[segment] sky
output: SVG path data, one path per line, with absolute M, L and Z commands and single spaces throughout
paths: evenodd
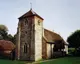
M 9 31 L 9 33 L 13 35 L 16 34 L 17 30 L 18 22 L 19 21 L 18 18 L 25 13 L 30 10 L 31 7 L 30 2 L 32 3 L 32 7 L 33 11 L 34 11 L 38 14 L 43 18 L 44 18 L 43 24 L 44 26 L 44 28 L 51 30 L 61 35 L 64 39 L 66 42 L 67 37 L 75 31 L 75 30 L 80 29 L 80 0 L 0 0 L 0 24 L 3 24 L 7 26 Z

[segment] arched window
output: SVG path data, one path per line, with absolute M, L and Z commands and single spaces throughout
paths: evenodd
M 27 53 L 27 44 L 25 42 L 24 47 L 24 53 Z

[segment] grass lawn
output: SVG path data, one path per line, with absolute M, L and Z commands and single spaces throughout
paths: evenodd
M 19 61 L 13 60 L 15 61 L 10 60 L 0 59 L 0 64 L 25 64 L 27 63 L 23 61 Z
M 60 58 L 49 60 L 41 61 L 33 63 L 35 64 L 80 64 L 80 57 L 63 57 L 65 58 Z M 0 59 L 0 64 L 27 64 L 27 61 L 19 61 L 15 60 L 15 61 L 10 60 L 6 60 Z
M 41 62 L 37 64 L 80 64 L 80 57 L 63 57 L 65 58 L 61 58 L 50 60 L 51 61 Z

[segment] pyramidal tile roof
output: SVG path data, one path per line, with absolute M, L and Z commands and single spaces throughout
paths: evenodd
M 19 20 L 21 18 L 32 16 L 36 16 L 42 19 L 43 21 L 44 19 L 31 9 L 29 11 L 20 17 L 19 16 Z

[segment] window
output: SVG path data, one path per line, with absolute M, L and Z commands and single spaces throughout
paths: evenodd
M 25 19 L 25 25 L 28 24 L 28 19 Z
M 27 34 L 27 31 L 24 32 Z
M 24 53 L 27 53 L 27 44 L 25 42 L 24 47 Z
M 38 25 L 40 25 L 40 20 L 38 20 Z

